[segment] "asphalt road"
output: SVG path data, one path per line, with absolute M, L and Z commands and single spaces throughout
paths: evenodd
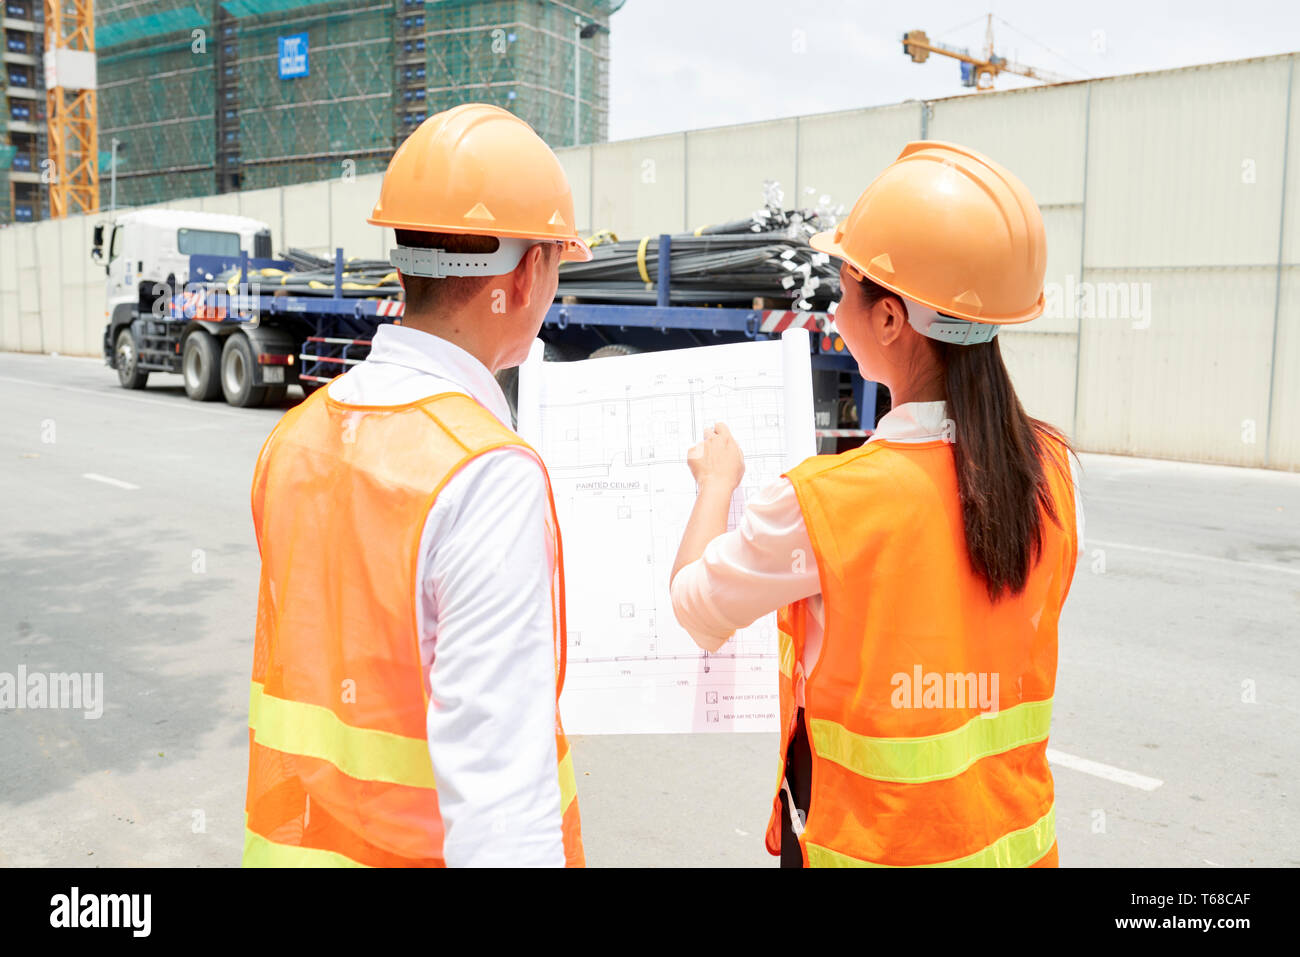
M 247 491 L 258 447 L 283 410 L 243 410 L 186 401 L 178 377 L 159 376 L 146 392 L 123 392 L 111 371 L 95 360 L 0 353 L 0 671 L 103 673 L 102 717 L 61 709 L 0 709 L 0 865 L 235 866 L 241 853 L 248 686 L 258 569 Z M 1061 862 L 1075 866 L 1300 865 L 1296 815 L 1300 711 L 1300 474 L 1084 455 L 1088 547 L 1063 616 L 1052 740 Z M 775 735 L 581 737 L 573 741 L 588 860 L 591 865 L 773 866 L 761 843 L 777 765 Z

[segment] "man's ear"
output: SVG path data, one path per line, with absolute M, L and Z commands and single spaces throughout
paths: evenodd
M 518 305 L 525 309 L 530 303 L 541 280 L 545 265 L 545 253 L 542 245 L 534 245 L 528 249 L 514 271 L 514 280 L 513 285 Z

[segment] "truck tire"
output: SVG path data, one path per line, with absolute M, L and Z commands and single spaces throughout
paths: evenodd
M 544 342 L 544 349 L 543 360 L 547 362 L 558 362 L 577 361 L 585 358 L 585 349 L 580 347 L 549 342 Z
M 222 395 L 221 372 L 221 348 L 216 338 L 203 329 L 195 329 L 185 339 L 182 348 L 182 373 L 187 397 L 195 401 L 210 401 L 218 399 Z
M 247 336 L 242 333 L 236 333 L 227 337 L 222 350 L 220 383 L 225 399 L 232 406 L 243 408 L 263 406 L 268 397 L 269 387 L 253 383 L 257 363 L 256 354 Z
M 121 387 L 136 390 L 145 388 L 149 373 L 139 368 L 139 356 L 135 336 L 128 325 L 119 331 L 115 340 L 114 363 Z
M 592 352 L 588 357 L 590 359 L 638 354 L 643 351 L 637 347 L 623 344 L 614 343 L 600 347 Z

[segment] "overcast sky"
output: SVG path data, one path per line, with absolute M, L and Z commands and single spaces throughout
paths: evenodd
M 889 3 L 842 0 L 631 0 L 611 18 L 610 140 L 797 115 L 968 93 L 960 84 L 958 60 L 932 55 L 927 63 L 915 64 L 902 52 L 901 35 L 909 29 L 924 29 L 932 40 L 983 50 L 986 12 L 994 13 L 995 52 L 1012 60 L 1077 78 L 1123 74 L 1300 50 L 1300 0 L 997 0 L 895 0 Z M 996 81 L 999 90 L 1034 83 L 1005 74 Z

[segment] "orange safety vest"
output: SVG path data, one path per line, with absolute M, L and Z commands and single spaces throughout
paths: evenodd
M 419 547 L 426 518 L 440 490 L 467 462 L 492 449 L 515 445 L 537 454 L 479 404 L 463 394 L 448 393 L 400 406 L 352 406 L 333 401 L 323 388 L 284 416 L 259 455 L 252 491 L 252 508 L 262 564 L 252 677 L 244 864 L 272 866 L 444 866 L 442 825 L 426 732 L 429 686 L 421 661 L 416 606 Z M 550 520 L 554 535 L 553 622 L 557 650 L 556 735 L 567 866 L 584 866 L 572 756 L 560 722 L 558 699 L 564 681 L 565 629 L 562 549 L 552 498 Z
M 1046 754 L 1057 661 L 1057 621 L 1072 579 L 1077 551 L 1072 484 L 1063 443 L 1046 437 L 1046 469 L 1059 526 L 1044 516 L 1043 547 L 1022 592 L 993 602 L 968 560 L 952 449 L 944 440 L 912 444 L 879 440 L 841 455 L 812 457 L 789 472 L 815 553 L 824 603 L 824 637 L 817 660 L 804 680 L 804 717 L 812 758 L 810 801 L 800 843 L 805 866 L 1056 866 L 1053 781 Z M 780 611 L 780 698 L 784 740 L 766 845 L 771 854 L 780 854 L 785 754 L 795 730 L 794 681 L 802 662 L 807 611 L 802 600 Z

